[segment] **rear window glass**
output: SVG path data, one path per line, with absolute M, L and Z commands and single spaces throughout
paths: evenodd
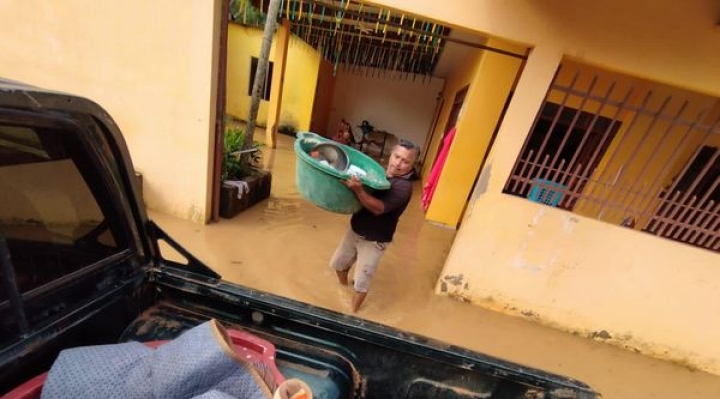
M 98 199 L 104 197 L 97 192 L 103 185 L 91 184 L 97 181 L 96 174 L 80 144 L 73 134 L 59 130 L 0 125 L 0 234 L 5 237 L 9 248 L 17 285 L 21 292 L 27 292 L 105 258 L 123 249 L 122 238 L 108 226 L 107 218 Z M 0 294 L 0 301 L 8 299 L 4 289 Z

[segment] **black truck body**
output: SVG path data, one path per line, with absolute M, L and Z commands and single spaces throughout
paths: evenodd
M 95 102 L 76 96 L 45 90 L 6 80 L 0 80 L 0 339 L 0 396 L 49 368 L 61 349 L 84 345 L 169 339 L 212 317 L 230 328 L 244 329 L 273 343 L 277 349 L 277 364 L 284 375 L 302 378 L 312 386 L 316 398 L 535 398 L 594 398 L 599 396 L 584 383 L 512 363 L 396 329 L 227 282 L 187 252 L 148 218 L 125 141 L 111 117 Z M 185 265 L 162 258 L 159 242 L 164 241 L 187 259 Z

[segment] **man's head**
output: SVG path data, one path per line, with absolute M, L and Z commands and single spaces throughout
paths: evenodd
M 386 173 L 388 177 L 404 176 L 411 172 L 420 152 L 420 148 L 413 143 L 409 141 L 401 139 L 391 152 L 388 162 Z

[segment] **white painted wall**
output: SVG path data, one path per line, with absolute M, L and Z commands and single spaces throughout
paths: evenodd
M 367 120 L 377 129 L 384 130 L 397 136 L 412 141 L 418 145 L 423 145 L 430 129 L 437 102 L 437 96 L 442 90 L 445 80 L 436 78 L 428 79 L 424 83 L 420 76 L 416 80 L 401 78 L 389 74 L 385 77 L 373 77 L 371 72 L 366 76 L 365 72 L 354 74 L 340 69 L 337 74 L 331 114 L 329 120 L 328 132 L 333 134 L 340 119 L 344 118 L 349 121 L 354 131 L 360 131 L 359 126 L 363 120 Z

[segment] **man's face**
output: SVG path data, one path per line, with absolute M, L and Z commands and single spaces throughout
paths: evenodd
M 416 151 L 400 146 L 394 147 L 394 149 L 389 158 L 386 173 L 387 177 L 394 177 L 406 175 L 412 170 L 416 155 Z

